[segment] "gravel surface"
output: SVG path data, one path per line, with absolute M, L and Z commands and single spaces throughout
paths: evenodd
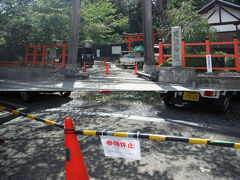
M 240 142 L 239 135 L 230 134 L 212 130 L 195 127 L 191 127 L 183 124 L 151 122 L 147 121 L 129 120 L 125 118 L 112 117 L 84 114 L 83 112 L 105 113 L 120 114 L 139 117 L 173 119 L 185 121 L 208 123 L 214 125 L 222 125 L 230 127 L 239 127 L 239 117 L 238 106 L 234 106 L 226 115 L 218 115 L 208 107 L 197 105 L 184 108 L 166 108 L 157 93 L 150 92 L 152 99 L 145 93 L 125 93 L 101 94 L 97 92 L 77 92 L 72 94 L 71 98 L 64 99 L 55 94 L 51 95 L 40 95 L 35 98 L 33 103 L 29 104 L 32 114 L 64 124 L 64 119 L 69 116 L 73 118 L 76 129 L 88 129 L 99 130 L 136 132 L 140 131 L 146 133 L 180 136 L 212 139 L 229 141 Z M 140 140 L 141 144 L 142 160 L 138 161 L 106 157 L 105 158 L 99 137 L 79 136 L 79 140 L 89 175 L 97 180 L 108 179 L 192 179 L 240 179 L 239 168 L 240 152 L 236 149 L 217 147 L 196 145 L 192 145 L 181 143 Z M 0 144 L 0 179 L 65 179 L 65 166 L 64 161 L 65 157 L 64 138 L 63 130 L 34 121 L 20 117 L 2 125 L 0 131 L 0 136 L 7 142 Z

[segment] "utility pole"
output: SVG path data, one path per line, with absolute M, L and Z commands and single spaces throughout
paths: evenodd
M 142 0 L 143 8 L 143 26 L 144 44 L 144 65 L 143 69 L 145 73 L 152 75 L 154 71 L 154 67 L 153 50 L 153 32 L 152 13 L 152 1 L 150 0 Z
M 66 69 L 67 71 L 67 75 L 73 75 L 78 73 L 78 64 L 77 60 L 78 54 L 79 36 L 80 24 L 80 14 L 81 4 L 81 0 L 74 0 L 73 6 L 72 9 L 72 21 L 70 35 L 70 39 L 68 56 L 68 60 Z

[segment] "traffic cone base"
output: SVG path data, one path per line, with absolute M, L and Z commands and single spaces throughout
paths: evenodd
M 65 137 L 66 157 L 66 162 L 65 160 L 66 166 L 66 180 L 89 180 L 88 174 L 86 169 L 84 161 L 76 134 L 75 135 L 75 131 L 73 123 L 71 118 L 66 118 L 65 121 Z
M 138 66 L 136 62 L 135 69 L 135 75 L 138 71 Z
M 103 66 L 106 66 L 106 58 L 104 58 L 104 61 Z
M 84 65 L 83 72 L 86 72 L 86 63 L 84 61 Z

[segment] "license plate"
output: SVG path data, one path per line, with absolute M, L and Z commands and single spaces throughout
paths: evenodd
M 91 58 L 91 55 L 87 55 L 87 58 Z
M 183 99 L 184 100 L 195 101 L 199 101 L 199 93 L 197 92 L 184 92 Z

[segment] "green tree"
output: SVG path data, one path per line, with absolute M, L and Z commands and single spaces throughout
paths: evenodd
M 215 40 L 216 36 L 215 30 L 209 25 L 206 19 L 197 13 L 196 8 L 191 1 L 188 2 L 183 2 L 180 7 L 181 8 L 175 8 L 171 10 L 168 11 L 169 24 L 169 28 L 173 26 L 180 26 L 182 29 L 183 38 L 184 38 L 186 42 L 202 42 L 204 41 L 206 37 L 208 37 L 212 40 Z M 170 32 L 167 34 L 170 35 Z
M 82 7 L 81 32 L 80 30 L 82 40 L 94 40 L 94 41 L 99 43 L 108 42 L 114 42 L 118 41 L 121 37 L 120 33 L 121 33 L 126 29 L 128 21 L 127 17 L 125 17 L 121 14 L 117 13 L 117 10 L 111 2 L 110 0 L 100 0 L 96 2 L 90 4 L 87 0 L 83 0 L 82 5 Z
M 62 40 L 67 40 L 69 32 L 70 16 L 71 9 L 70 8 L 69 1 L 57 0 L 3 0 L 0 4 L 0 48 L 3 53 L 1 53 L 1 59 L 15 59 L 17 54 L 18 55 L 24 56 L 25 48 L 26 43 L 46 43 L 50 44 L 55 41 Z

